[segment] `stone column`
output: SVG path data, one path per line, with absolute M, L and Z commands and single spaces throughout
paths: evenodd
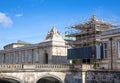
M 82 83 L 85 83 L 86 78 L 85 80 L 86 76 L 86 72 L 84 71 L 82 71 Z

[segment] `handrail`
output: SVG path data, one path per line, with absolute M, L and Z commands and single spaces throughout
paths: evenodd
M 76 67 L 74 65 L 68 64 L 1 64 L 0 67 L 0 71 L 5 71 L 10 70 L 8 71 L 21 70 L 28 70 L 41 71 L 65 71 L 76 70 Z M 82 68 L 80 67 L 81 68 L 77 68 L 77 70 Z

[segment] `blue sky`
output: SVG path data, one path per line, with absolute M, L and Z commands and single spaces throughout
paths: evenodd
M 111 22 L 118 25 L 120 24 L 120 0 L 0 0 L 0 48 L 1 50 L 3 46 L 10 43 L 16 42 L 17 40 L 21 40 L 32 43 L 38 43 L 44 40 L 49 29 L 50 30 L 51 29 L 54 24 L 60 32 L 63 34 L 65 33 L 65 27 L 66 27 L 81 23 L 91 18 L 92 14 L 96 14 L 98 18 L 104 20 L 108 22 Z

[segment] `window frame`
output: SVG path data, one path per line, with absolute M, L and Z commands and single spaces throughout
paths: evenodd
M 120 58 L 120 40 L 118 40 L 117 43 L 117 52 L 118 50 L 117 54 L 118 52 L 118 58 Z
M 108 45 L 107 42 L 104 42 L 103 45 L 103 59 L 106 59 L 107 58 L 107 54 L 109 53 L 107 53 L 108 49 Z M 106 45 L 106 46 L 105 47 L 105 45 Z

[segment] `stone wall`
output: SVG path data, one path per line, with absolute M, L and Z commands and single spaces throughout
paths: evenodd
M 36 72 L 29 71 L 25 72 L 4 72 L 0 73 L 0 79 L 4 78 L 9 79 L 11 79 L 19 81 L 21 83 L 37 83 L 37 81 L 43 78 L 50 77 L 54 78 L 58 80 L 62 83 L 82 83 L 81 73 L 79 72 Z
M 65 83 L 82 83 L 82 73 L 80 72 L 69 72 L 68 74 L 67 72 L 65 79 Z
M 86 83 L 120 83 L 120 71 L 87 71 L 86 74 Z

